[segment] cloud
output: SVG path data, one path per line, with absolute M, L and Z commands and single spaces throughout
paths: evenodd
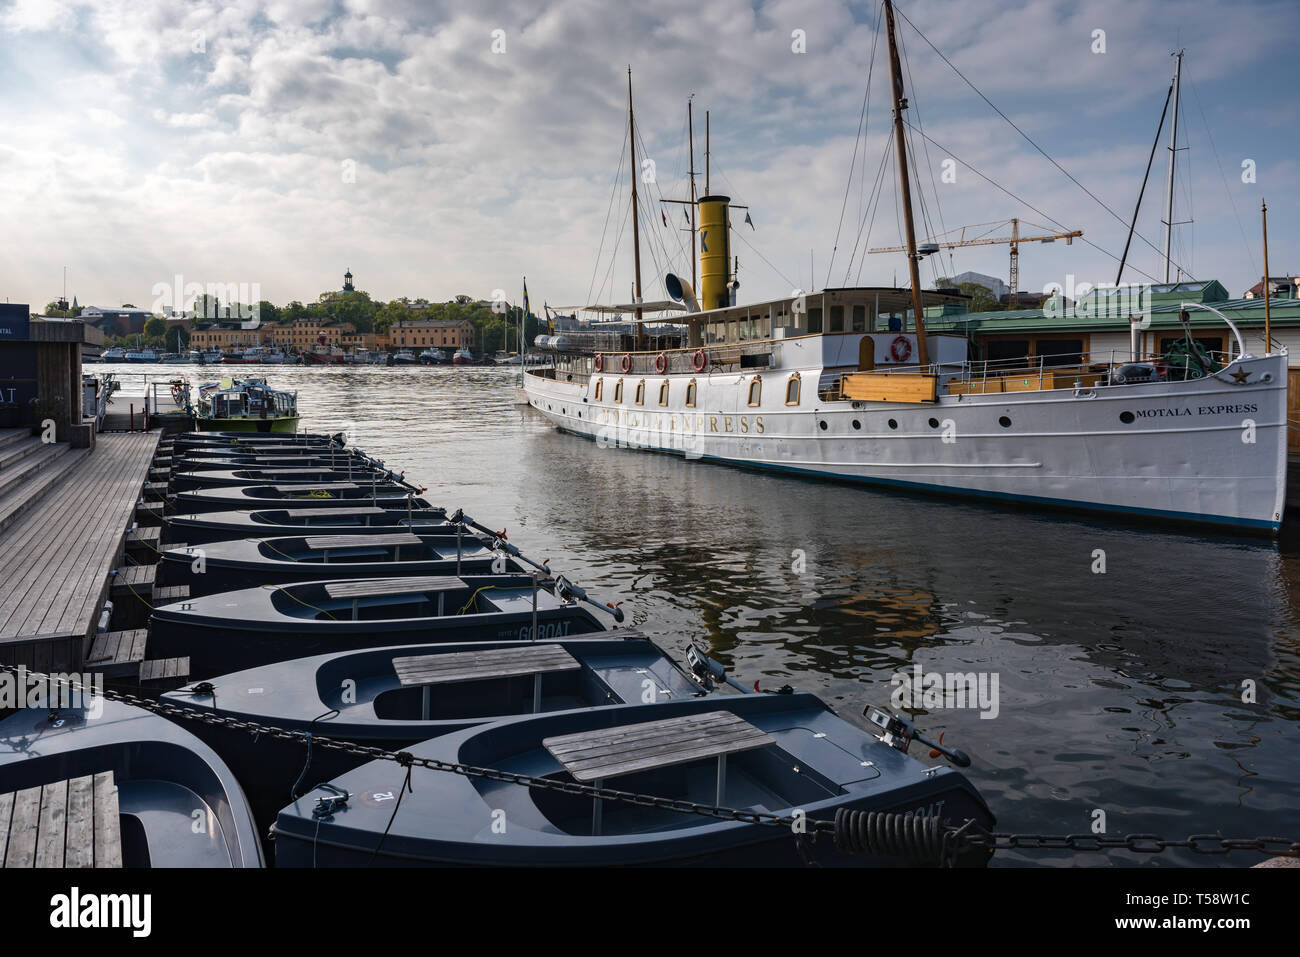
M 637 157 L 654 159 L 658 182 L 644 188 L 643 259 L 649 296 L 666 268 L 690 272 L 679 208 L 658 201 L 686 195 L 685 102 L 695 93 L 696 169 L 704 170 L 703 113 L 710 110 L 712 187 L 749 206 L 757 229 L 738 234 L 743 299 L 785 294 L 791 284 L 889 283 L 906 272 L 903 258 L 862 252 L 899 241 L 891 160 L 887 158 L 882 198 L 867 236 L 868 197 L 889 139 L 888 77 L 873 4 L 677 0 L 617 6 L 590 0 L 478 4 L 381 0 L 190 3 L 174 0 L 88 3 L 14 3 L 0 9 L 1 120 L 9 133 L 0 164 L 12 200 L 0 213 L 0 227 L 25 238 L 8 260 L 4 296 L 43 304 L 66 261 L 82 302 L 138 301 L 175 274 L 259 282 L 271 300 L 312 299 L 351 265 L 360 285 L 378 297 L 478 295 L 515 287 L 526 272 L 535 300 L 578 302 L 594 288 L 622 298 L 632 282 L 627 217 L 626 68 L 632 65 L 638 123 Z M 1272 6 L 1044 0 L 1027 7 L 917 0 L 898 5 L 911 122 L 945 149 L 914 136 L 920 228 L 927 236 L 1011 218 L 1083 228 L 1087 240 L 1115 253 L 1123 246 L 1125 225 L 1063 176 L 939 58 L 908 20 L 1039 145 L 1126 221 L 1136 198 L 1179 35 L 1214 40 L 1185 61 L 1197 98 L 1184 100 L 1182 217 L 1180 262 L 1205 264 L 1236 293 L 1257 279 L 1236 217 L 1253 226 L 1261 192 L 1284 196 L 1297 172 L 1282 55 L 1297 39 L 1287 17 L 1263 33 L 1253 26 Z M 1066 274 L 1111 278 L 1115 260 L 1085 243 L 1023 248 L 1020 285 L 1033 289 Z M 968 269 L 1006 276 L 1006 246 L 958 250 L 928 263 L 926 276 Z M 1144 237 L 1158 239 L 1162 184 L 1152 181 L 1139 222 Z M 867 142 L 848 181 L 868 71 L 873 76 Z M 1300 238 L 1289 218 L 1278 215 L 1273 245 L 1283 250 Z M 1155 274 L 1156 254 L 1139 239 L 1129 262 Z M 1258 184 L 1238 182 L 1244 155 L 1259 163 Z M 948 155 L 960 157 L 955 184 L 938 179 Z M 1091 51 L 1098 28 L 1106 31 L 1106 54 Z M 794 31 L 802 31 L 806 52 L 794 53 Z

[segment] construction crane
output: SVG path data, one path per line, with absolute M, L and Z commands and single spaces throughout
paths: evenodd
M 1019 219 L 1013 218 L 1008 221 L 1003 221 L 960 227 L 961 238 L 953 241 L 934 241 L 918 244 L 917 251 L 919 255 L 928 255 L 936 252 L 941 248 L 951 249 L 959 247 L 998 244 L 1010 244 L 1009 298 L 1007 303 L 1012 310 L 1017 306 L 1019 244 L 1030 242 L 1050 243 L 1062 238 L 1072 245 L 1072 239 L 1083 235 L 1081 230 L 1060 233 L 1025 236 L 1019 234 Z M 1010 222 L 1011 236 L 989 237 L 986 233 L 976 238 L 964 239 L 966 231 L 986 226 L 997 228 Z M 870 249 L 869 253 L 884 253 L 906 251 L 906 245 Z M 1036 226 L 1042 230 L 1046 227 Z

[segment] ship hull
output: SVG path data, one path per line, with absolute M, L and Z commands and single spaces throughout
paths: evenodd
M 618 374 L 559 381 L 531 372 L 524 376 L 529 403 L 565 431 L 591 438 L 605 447 L 670 451 L 686 457 L 828 479 L 1040 506 L 1225 527 L 1244 532 L 1275 536 L 1281 527 L 1286 487 L 1286 355 L 1240 359 L 1217 375 L 1200 380 L 978 395 L 943 395 L 934 403 L 823 401 L 808 387 L 797 406 L 784 406 L 786 377 L 797 372 L 812 386 L 821 369 L 759 369 L 769 393 L 758 406 L 747 405 L 749 373 L 646 376 L 645 406 L 632 400 L 639 376 L 625 376 L 624 403 L 611 402 Z M 698 382 L 695 408 L 684 408 L 686 381 Z M 658 406 L 659 384 L 669 380 L 669 404 Z M 604 377 L 603 401 L 595 401 L 595 382 Z
M 196 431 L 207 432 L 275 433 L 296 433 L 299 417 L 287 417 L 258 419 L 246 418 L 200 418 L 195 421 Z

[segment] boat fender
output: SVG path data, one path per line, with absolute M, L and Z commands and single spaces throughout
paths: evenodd
M 603 354 L 597 354 L 594 359 L 593 366 L 595 372 L 599 373 L 603 371 L 604 365 L 604 359 Z
M 626 373 L 630 372 L 632 365 L 632 360 L 630 354 L 624 354 L 621 360 L 620 365 L 622 372 Z
M 897 362 L 904 362 L 909 359 L 912 353 L 912 345 L 909 339 L 905 336 L 899 335 L 891 342 L 890 349 L 890 356 Z
M 656 356 L 654 365 L 657 373 L 662 374 L 666 371 L 667 365 L 667 360 L 665 354 L 662 352 Z
M 693 357 L 692 363 L 693 367 L 696 372 L 703 372 L 707 366 L 707 356 L 703 349 L 698 349 Z

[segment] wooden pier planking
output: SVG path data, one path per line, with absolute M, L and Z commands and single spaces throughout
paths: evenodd
M 126 526 L 133 512 L 135 496 L 131 496 L 131 490 L 138 487 L 142 463 L 138 459 L 133 463 L 129 460 L 114 471 L 115 478 L 105 497 L 96 501 L 96 514 L 104 519 L 96 524 L 95 530 L 87 539 L 74 561 L 81 571 L 75 580 L 65 577 L 65 585 L 72 583 L 67 590 L 67 602 L 52 601 L 39 630 L 51 633 L 63 629 L 69 620 L 79 620 L 82 615 L 89 615 L 88 626 L 92 628 L 109 588 L 108 573 L 116 563 L 115 559 L 121 549 Z M 84 526 L 78 525 L 72 532 L 80 531 Z M 108 569 L 102 565 L 106 558 Z M 152 455 L 152 446 L 147 454 Z
M 59 487 L 34 509 L 0 535 L 0 659 L 8 660 L 18 653 L 32 666 L 36 645 L 89 637 L 109 588 L 108 572 L 116 565 L 147 470 L 159 439 L 158 433 L 100 434 L 94 451 L 61 477 Z M 75 652 L 76 661 L 66 662 L 64 653 L 53 654 L 47 649 L 40 654 L 48 666 L 60 663 L 80 667 L 81 650 Z

